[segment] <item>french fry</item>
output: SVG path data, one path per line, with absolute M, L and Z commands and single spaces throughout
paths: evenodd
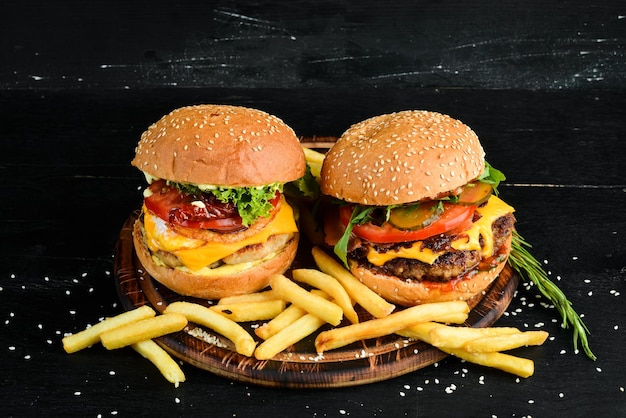
M 318 247 L 314 247 L 312 250 L 313 257 L 319 269 L 323 272 L 334 277 L 340 282 L 352 299 L 373 316 L 376 318 L 382 318 L 388 315 L 395 309 L 395 305 L 388 302 L 363 284 L 337 261 Z
M 165 350 L 152 340 L 145 340 L 132 344 L 131 347 L 145 358 L 154 364 L 165 378 L 171 383 L 178 387 L 180 383 L 185 381 L 185 375 L 179 366 Z
M 475 353 L 484 352 L 492 352 L 507 351 L 524 346 L 539 345 L 543 344 L 548 337 L 548 333 L 544 331 L 526 331 L 522 333 L 509 335 L 499 335 L 482 337 L 467 342 L 463 345 L 463 349 L 469 352 Z
M 110 350 L 128 346 L 138 342 L 151 339 L 181 330 L 187 325 L 187 320 L 183 315 L 177 314 L 165 314 L 125 325 L 100 334 L 101 343 L 106 348 Z
M 100 334 L 125 325 L 149 318 L 154 317 L 157 313 L 150 307 L 145 305 L 140 307 L 106 319 L 80 332 L 64 337 L 62 341 L 64 349 L 67 353 L 73 353 L 88 347 L 96 343 L 100 342 Z
M 325 324 L 325 320 L 309 313 L 301 317 L 260 344 L 256 349 L 254 355 L 257 360 L 267 360 L 309 335 Z
M 462 324 L 468 319 L 468 314 L 463 312 L 452 312 L 447 314 L 443 314 L 437 318 L 436 322 L 443 324 Z
M 531 376 L 534 372 L 534 362 L 531 360 L 497 352 L 491 353 L 471 353 L 459 348 L 455 348 L 439 347 L 440 350 L 472 363 L 498 369 L 526 378 Z M 418 339 L 432 345 L 430 337 L 431 330 L 438 327 L 445 327 L 446 325 L 430 322 L 416 324 L 397 333 L 400 335 L 411 338 Z
M 320 296 L 306 290 L 283 275 L 275 275 L 270 278 L 270 285 L 282 298 L 333 325 L 338 325 L 343 317 L 343 311 L 340 306 Z
M 525 378 L 532 376 L 534 373 L 534 363 L 532 360 L 498 352 L 482 353 L 472 353 L 459 349 L 446 349 L 441 351 L 443 351 L 472 363 L 501 370 Z
M 436 320 L 441 315 L 445 315 L 455 311 L 463 313 L 467 316 L 469 312 L 469 307 L 465 301 L 452 301 L 448 302 L 432 303 L 414 306 L 400 311 L 395 312 L 383 318 L 375 319 L 322 332 L 317 337 L 315 341 L 316 351 L 321 354 L 325 351 L 333 349 L 347 345 L 356 341 L 379 337 L 397 332 L 418 323 Z
M 266 320 L 272 319 L 286 309 L 286 301 L 282 299 L 274 299 L 272 300 L 263 300 L 244 303 L 234 303 L 222 304 L 220 303 L 209 308 L 214 311 L 236 322 L 246 322 Z
M 325 156 L 324 154 L 312 149 L 305 146 L 303 146 L 303 151 L 305 155 L 305 158 L 307 162 L 319 163 L 319 164 L 323 163 L 324 158 Z
M 499 327 L 477 328 L 464 327 L 443 326 L 434 328 L 430 332 L 430 344 L 436 347 L 461 348 L 469 341 L 479 338 L 491 336 L 502 335 L 510 336 L 512 334 L 518 334 L 522 333 L 519 329 L 510 327 Z M 501 351 L 499 350 L 491 350 L 494 351 Z
M 341 307 L 346 318 L 352 323 L 359 323 L 359 318 L 354 308 L 352 300 L 340 282 L 332 276 L 315 269 L 296 269 L 292 271 L 293 278 L 299 282 L 305 283 L 315 288 L 320 289 L 327 293 L 334 300 L 332 301 Z
M 183 315 L 191 322 L 204 326 L 213 330 L 227 338 L 235 344 L 235 348 L 238 353 L 249 357 L 253 354 L 256 344 L 251 335 L 240 325 L 205 306 L 189 302 L 173 302 L 167 306 L 163 313 L 175 313 Z
M 308 313 L 307 311 L 295 305 L 292 304 L 270 321 L 255 329 L 255 334 L 261 339 L 266 340 Z M 318 289 L 312 289 L 311 293 L 318 295 L 326 299 L 330 299 L 329 295 L 323 291 Z
M 254 302 L 281 299 L 272 289 L 264 291 L 258 292 L 248 294 L 236 295 L 226 297 L 219 299 L 218 304 L 234 304 Z
M 295 305 L 291 305 L 270 321 L 262 325 L 254 330 L 255 334 L 261 339 L 266 340 L 301 317 L 307 314 L 307 311 Z
M 324 154 L 303 146 L 303 149 L 307 163 L 311 169 L 311 173 L 315 178 L 319 180 L 320 176 L 321 168 L 324 158 Z

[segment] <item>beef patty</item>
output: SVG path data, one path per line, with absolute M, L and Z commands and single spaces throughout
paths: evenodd
M 462 274 L 472 269 L 484 261 L 479 251 L 475 250 L 455 250 L 449 245 L 458 235 L 441 234 L 424 240 L 422 246 L 436 252 L 447 251 L 438 257 L 432 265 L 413 259 L 395 258 L 380 266 L 370 264 L 366 257 L 370 246 L 380 253 L 404 247 L 410 247 L 414 242 L 386 244 L 376 244 L 363 241 L 355 248 L 350 251 L 349 257 L 376 273 L 394 276 L 407 280 L 423 280 L 441 282 L 445 282 Z M 492 226 L 494 241 L 494 250 L 492 257 L 497 257 L 499 250 L 505 243 L 512 232 L 515 221 L 514 214 L 507 214 L 497 219 Z

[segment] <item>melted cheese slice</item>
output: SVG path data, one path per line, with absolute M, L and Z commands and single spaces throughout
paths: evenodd
M 471 228 L 465 231 L 462 236 L 451 243 L 452 248 L 459 250 L 480 250 L 483 257 L 488 257 L 492 255 L 493 251 L 493 234 L 491 226 L 495 220 L 504 215 L 514 212 L 514 208 L 510 206 L 496 196 L 492 195 L 485 206 L 477 209 L 477 212 L 482 216 L 479 220 L 473 224 Z M 368 261 L 374 265 L 381 266 L 392 259 L 401 258 L 414 259 L 429 264 L 434 263 L 439 256 L 446 251 L 435 252 L 427 248 L 422 248 L 422 241 L 415 241 L 411 247 L 380 253 L 370 247 L 367 256 Z M 485 245 L 481 248 L 480 241 L 481 236 Z
M 294 219 L 293 210 L 289 204 L 283 200 L 278 212 L 272 221 L 257 234 L 243 240 L 233 243 L 217 243 L 194 239 L 180 235 L 168 228 L 166 222 L 149 212 L 144 210 L 144 227 L 146 234 L 147 245 L 153 253 L 160 250 L 172 253 L 178 257 L 185 267 L 194 272 L 198 271 L 229 255 L 230 255 L 247 246 L 266 242 L 271 235 L 298 232 L 297 226 Z

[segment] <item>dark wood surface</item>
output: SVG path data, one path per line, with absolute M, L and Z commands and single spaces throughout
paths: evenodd
M 93 2 L 68 2 L 70 9 L 51 2 L 4 2 L 0 7 L 0 112 L 2 131 L 0 154 L 0 383 L 0 414 L 4 416 L 185 416 L 246 417 L 250 416 L 455 417 L 590 416 L 626 416 L 626 380 L 624 374 L 626 263 L 626 207 L 624 54 L 626 14 L 620 3 L 473 2 L 471 7 L 454 1 L 391 7 L 383 3 L 259 2 L 246 5 L 238 2 L 178 3 L 170 8 L 154 3 Z M 562 330 L 557 314 L 533 288 L 522 285 L 499 324 L 549 331 L 551 338 L 542 346 L 515 351 L 535 360 L 536 374 L 527 380 L 448 357 L 435 365 L 382 382 L 347 388 L 298 390 L 271 388 L 236 382 L 184 364 L 187 381 L 175 390 L 154 367 L 131 350 L 108 351 L 98 346 L 68 356 L 59 344 L 63 335 L 122 311 L 113 278 L 113 252 L 122 225 L 141 200 L 144 179 L 130 164 L 140 133 L 163 114 L 180 105 L 212 102 L 248 105 L 279 115 L 302 136 L 333 136 L 367 116 L 403 109 L 426 109 L 445 112 L 469 124 L 480 136 L 489 162 L 508 174 L 500 196 L 516 208 L 518 231 L 534 245 L 532 249 L 589 325 L 595 362 L 573 351 L 571 330 Z
M 141 88 L 159 86 L 183 87 L 214 86 L 257 88 L 268 87 L 293 88 L 336 86 L 408 86 L 494 88 L 554 89 L 625 87 L 626 61 L 624 57 L 624 9 L 621 0 L 549 2 L 539 0 L 513 1 L 401 1 L 223 1 L 126 1 L 92 0 L 87 4 L 80 1 L 11 0 L 1 3 L 0 52 L 5 71 L 0 72 L 0 86 L 7 88 Z

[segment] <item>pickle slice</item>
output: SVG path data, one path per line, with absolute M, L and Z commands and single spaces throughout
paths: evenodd
M 457 204 L 467 206 L 477 206 L 487 201 L 492 194 L 493 190 L 491 185 L 483 182 L 475 181 L 464 186 L 462 192 L 458 195 L 458 199 Z
M 411 230 L 415 230 L 420 229 L 432 224 L 434 222 L 439 219 L 443 212 L 442 208 L 438 201 L 431 201 L 417 205 L 405 206 L 393 208 L 390 212 L 389 217 L 389 223 L 398 229 Z

